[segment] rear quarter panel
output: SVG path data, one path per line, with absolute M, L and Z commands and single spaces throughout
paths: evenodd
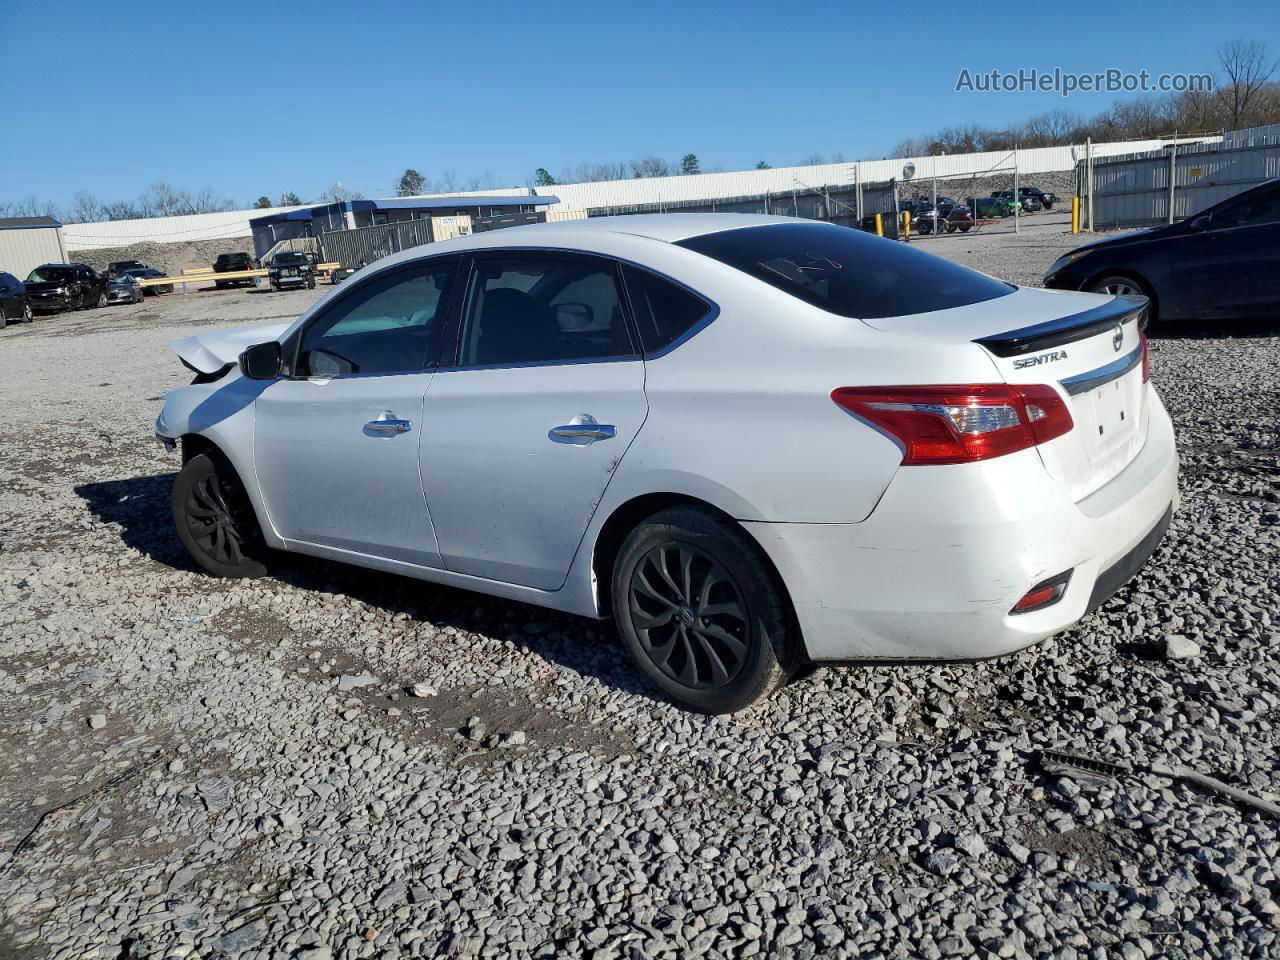
M 699 256 L 693 270 L 675 275 L 719 305 L 719 314 L 709 325 L 669 353 L 646 361 L 646 390 L 651 411 L 609 494 L 624 499 L 650 492 L 679 492 L 705 499 L 739 519 L 772 522 L 859 522 L 869 515 L 900 465 L 899 445 L 836 405 L 829 396 L 836 387 L 909 383 L 990 381 L 994 372 L 988 359 L 973 344 L 935 344 L 872 329 L 858 320 L 830 315 L 723 265 Z

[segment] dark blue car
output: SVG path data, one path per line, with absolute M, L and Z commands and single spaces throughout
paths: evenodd
M 1142 294 L 1151 300 L 1150 320 L 1280 318 L 1280 179 L 1273 179 L 1219 203 L 1186 220 L 1174 224 L 1089 243 L 1057 259 L 1043 278 L 1046 287 L 1116 294 Z

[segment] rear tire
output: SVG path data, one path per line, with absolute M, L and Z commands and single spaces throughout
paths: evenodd
M 684 506 L 665 509 L 639 524 L 621 545 L 611 585 L 615 623 L 629 653 L 644 675 L 676 702 L 693 711 L 712 714 L 730 713 L 763 701 L 787 682 L 799 662 L 799 642 L 783 592 L 758 546 L 740 527 L 703 508 Z
M 1146 297 L 1149 302 L 1147 313 L 1147 323 L 1155 322 L 1157 312 L 1155 299 L 1151 291 L 1144 283 L 1129 276 L 1116 274 L 1102 276 L 1088 283 L 1085 288 L 1087 292 L 1100 293 L 1116 296 L 1121 295 L 1138 295 Z
M 179 537 L 194 560 L 206 571 L 215 576 L 231 578 L 253 578 L 267 575 L 269 554 L 248 495 L 230 462 L 220 452 L 212 451 L 191 458 L 175 478 L 172 496 L 172 512 Z

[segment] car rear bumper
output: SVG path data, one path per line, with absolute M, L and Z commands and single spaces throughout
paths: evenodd
M 815 661 L 983 659 L 1012 652 L 1068 628 L 1115 593 L 1154 551 L 1177 504 L 1177 459 L 1172 423 L 1154 390 L 1150 392 L 1147 441 L 1136 459 L 1107 484 L 1077 504 L 1051 478 L 1033 449 L 978 464 L 901 469 L 870 516 L 860 524 L 743 523 L 770 555 L 790 593 L 809 656 Z M 1010 614 L 1013 605 L 1037 583 L 1069 571 L 1072 576 L 1059 602 L 1024 614 Z
M 286 277 L 272 277 L 270 281 L 278 286 L 299 285 L 305 285 L 308 281 L 307 276 L 290 276 Z

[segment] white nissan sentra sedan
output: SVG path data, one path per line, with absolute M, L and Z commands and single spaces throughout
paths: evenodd
M 599 618 L 611 618 L 638 667 L 675 701 L 702 712 L 731 712 L 767 696 L 804 662 L 979 659 L 1011 652 L 1070 626 L 1111 596 L 1153 553 L 1177 504 L 1173 425 L 1149 379 L 1141 299 L 1020 288 L 891 241 L 816 221 L 745 215 L 661 215 L 605 218 L 496 231 L 415 248 L 368 266 L 290 325 L 198 335 L 173 344 L 196 381 L 167 395 L 156 432 L 184 461 L 172 494 L 177 532 L 197 563 L 215 576 L 262 576 L 277 550 L 304 553 Z

